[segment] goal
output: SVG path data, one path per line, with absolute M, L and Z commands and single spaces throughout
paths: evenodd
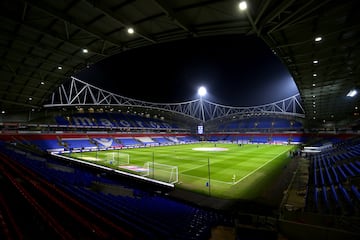
M 152 162 L 147 162 L 144 164 L 144 168 L 146 169 L 144 177 L 145 176 L 161 181 L 174 184 L 178 182 L 178 167 L 176 166 L 163 164 Z
M 119 152 L 112 152 L 108 153 L 107 159 L 108 159 L 110 164 L 119 165 L 125 165 L 130 163 L 130 155 L 127 153 L 122 153 L 118 151 Z

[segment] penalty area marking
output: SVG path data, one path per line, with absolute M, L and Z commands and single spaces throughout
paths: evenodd
M 238 180 L 239 181 L 232 182 L 228 182 L 212 179 L 211 180 L 211 181 L 218 182 L 226 184 L 232 185 L 236 184 L 240 182 L 260 169 L 266 165 L 270 162 L 272 161 L 287 151 L 286 149 L 285 151 L 280 153 L 273 158 L 267 161 L 263 164 L 246 175 Z M 191 169 L 189 169 L 182 172 L 178 172 L 183 175 L 195 178 L 207 180 L 207 178 L 200 177 L 192 175 L 185 174 L 183 172 L 187 172 L 188 171 L 193 169 Z M 205 165 L 201 165 L 200 167 L 207 165 L 208 164 L 203 164 Z M 194 169 L 199 167 L 197 167 L 193 168 Z
M 268 164 L 268 163 L 272 161 L 278 157 L 283 154 L 287 151 L 289 150 L 286 150 L 277 155 L 273 158 L 267 161 L 263 164 L 261 165 L 257 168 L 252 171 L 237 181 L 233 183 L 236 184 L 240 182 L 257 171 L 261 168 Z
M 219 151 L 228 151 L 228 148 L 214 147 L 201 147 L 197 148 L 192 148 L 192 150 L 197 151 L 208 151 L 212 152 Z

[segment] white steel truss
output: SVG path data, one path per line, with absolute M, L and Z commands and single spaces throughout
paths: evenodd
M 300 102 L 300 93 L 279 101 L 262 105 L 247 107 L 236 107 L 223 105 L 211 102 L 202 98 L 190 101 L 178 103 L 158 103 L 142 101 L 118 95 L 94 86 L 74 77 L 71 77 L 71 83 L 67 86 L 63 84 L 59 86 L 57 90 L 52 94 L 51 103 L 44 105 L 45 108 L 60 107 L 93 106 L 132 107 L 150 108 L 152 109 L 163 110 L 184 115 L 203 122 L 233 115 L 244 115 L 242 116 L 261 114 L 277 114 L 303 118 L 305 117 L 305 112 Z

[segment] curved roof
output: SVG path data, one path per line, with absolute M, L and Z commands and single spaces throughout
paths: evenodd
M 53 91 L 77 72 L 107 57 L 132 49 L 181 39 L 230 34 L 258 36 L 268 45 L 287 67 L 299 90 L 309 126 L 314 125 L 356 118 L 358 113 L 357 106 L 359 99 L 345 97 L 348 91 L 359 86 L 359 42 L 360 16 L 357 12 L 359 4 L 357 0 L 326 0 L 322 1 L 306 0 L 256 0 L 248 1 L 248 9 L 242 12 L 238 8 L 239 1 L 227 0 L 105 0 L 69 0 L 63 1 L 41 0 L 1 0 L 0 5 L 0 63 L 0 110 L 10 114 L 19 111 L 27 111 L 34 108 L 41 108 L 49 99 Z M 136 32 L 132 35 L 127 32 L 128 27 L 132 27 Z M 321 41 L 314 41 L 318 37 L 322 37 Z M 88 49 L 87 54 L 82 49 Z

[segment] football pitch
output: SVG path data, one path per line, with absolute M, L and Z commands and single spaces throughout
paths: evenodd
M 158 166 L 166 166 L 167 169 L 162 170 L 166 176 L 164 180 L 174 179 L 176 173 L 176 179 L 175 188 L 182 188 L 188 190 L 215 197 L 229 199 L 243 199 L 250 200 L 259 197 L 263 191 L 268 189 L 290 160 L 289 153 L 295 147 L 291 145 L 245 144 L 240 145 L 236 144 L 214 143 L 197 143 L 195 144 L 185 144 L 165 146 L 101 151 L 97 151 L 77 153 L 71 153 L 71 157 L 87 161 L 108 167 L 141 175 L 148 173 L 147 177 L 156 179 L 157 174 L 151 174 L 149 169 L 153 168 L 155 173 L 157 173 Z

